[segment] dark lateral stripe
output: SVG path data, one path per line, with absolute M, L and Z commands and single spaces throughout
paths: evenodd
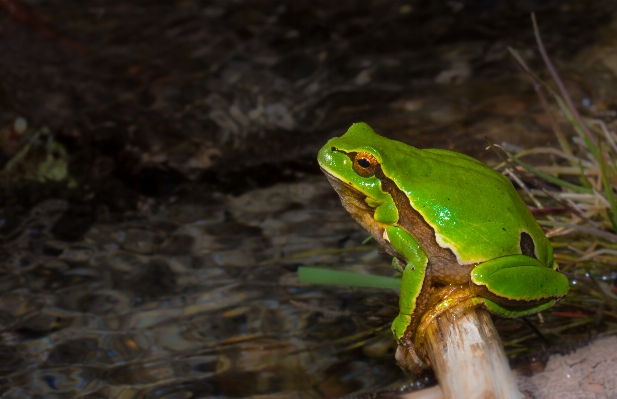
M 451 264 L 457 265 L 458 261 L 454 253 L 448 248 L 441 247 L 437 242 L 434 229 L 427 223 L 420 213 L 411 206 L 410 201 L 406 194 L 398 188 L 394 182 L 384 174 L 381 168 L 377 168 L 375 175 L 380 181 L 382 190 L 390 195 L 396 204 L 399 214 L 399 219 L 398 224 L 404 228 L 418 243 L 429 258 L 429 264 L 434 261 L 447 262 Z

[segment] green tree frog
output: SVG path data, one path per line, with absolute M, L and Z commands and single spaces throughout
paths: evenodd
M 557 268 L 549 241 L 521 198 L 507 178 L 479 161 L 463 154 L 441 149 L 419 149 L 378 135 L 366 123 L 356 123 L 341 137 L 331 138 L 318 153 L 319 165 L 339 195 L 345 208 L 394 257 L 393 266 L 402 272 L 399 312 L 391 327 L 397 341 L 410 340 L 423 314 L 431 310 L 426 308 L 431 289 L 451 285 L 467 285 L 472 294 L 473 306 L 482 306 L 495 315 L 506 317 L 517 317 L 536 313 L 551 306 L 569 291 L 569 281 Z

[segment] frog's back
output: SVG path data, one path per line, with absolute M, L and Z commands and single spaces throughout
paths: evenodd
M 385 165 L 394 165 L 398 173 L 391 174 L 397 184 L 407 195 L 413 208 L 418 211 L 435 230 L 436 237 L 440 245 L 453 249 L 462 263 L 474 263 L 493 258 L 521 253 L 521 234 L 526 233 L 533 238 L 537 258 L 545 264 L 552 262 L 552 251 L 549 243 L 537 222 L 509 180 L 502 175 L 475 159 L 460 153 L 437 149 L 421 150 L 402 144 L 405 148 L 398 151 L 388 153 Z M 388 171 L 384 169 L 385 174 L 389 175 Z

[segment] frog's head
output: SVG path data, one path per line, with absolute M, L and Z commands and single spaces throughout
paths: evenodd
M 379 142 L 386 139 L 378 135 L 365 123 L 354 123 L 343 136 L 330 139 L 319 152 L 318 161 L 321 168 L 337 191 L 341 194 L 340 189 L 348 191 L 356 191 L 355 195 L 378 201 L 383 194 L 379 179 L 374 175 L 380 170 L 383 159 L 379 149 Z
M 322 170 L 339 195 L 344 206 L 349 213 L 375 237 L 380 237 L 383 232 L 383 225 L 375 220 L 374 215 L 376 208 L 392 199 L 382 188 L 382 183 L 379 177 L 384 178 L 382 168 L 388 160 L 383 157 L 387 151 L 393 152 L 388 147 L 390 140 L 378 135 L 365 123 L 355 123 L 343 136 L 330 139 L 318 153 L 318 161 Z

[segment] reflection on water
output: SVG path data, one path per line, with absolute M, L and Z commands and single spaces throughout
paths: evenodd
M 347 216 L 324 178 L 250 192 L 238 197 L 220 197 L 202 204 L 186 203 L 158 204 L 158 212 L 144 206 L 144 212 L 120 223 L 96 222 L 74 241 L 59 239 L 58 224 L 69 208 L 64 201 L 47 200 L 33 209 L 4 241 L 0 304 L 0 320 L 3 332 L 0 347 L 4 398 L 165 398 L 238 397 L 258 395 L 277 397 L 334 397 L 367 387 L 380 388 L 403 378 L 393 361 L 393 341 L 387 328 L 369 336 L 369 344 L 364 349 L 344 348 L 359 341 L 339 342 L 335 340 L 387 325 L 396 310 L 396 296 L 391 292 L 307 287 L 298 286 L 295 271 L 299 264 L 349 265 L 349 270 L 389 273 L 388 261 L 373 250 L 320 254 L 320 249 L 358 246 L 366 234 Z M 291 256 L 313 251 L 296 259 Z

